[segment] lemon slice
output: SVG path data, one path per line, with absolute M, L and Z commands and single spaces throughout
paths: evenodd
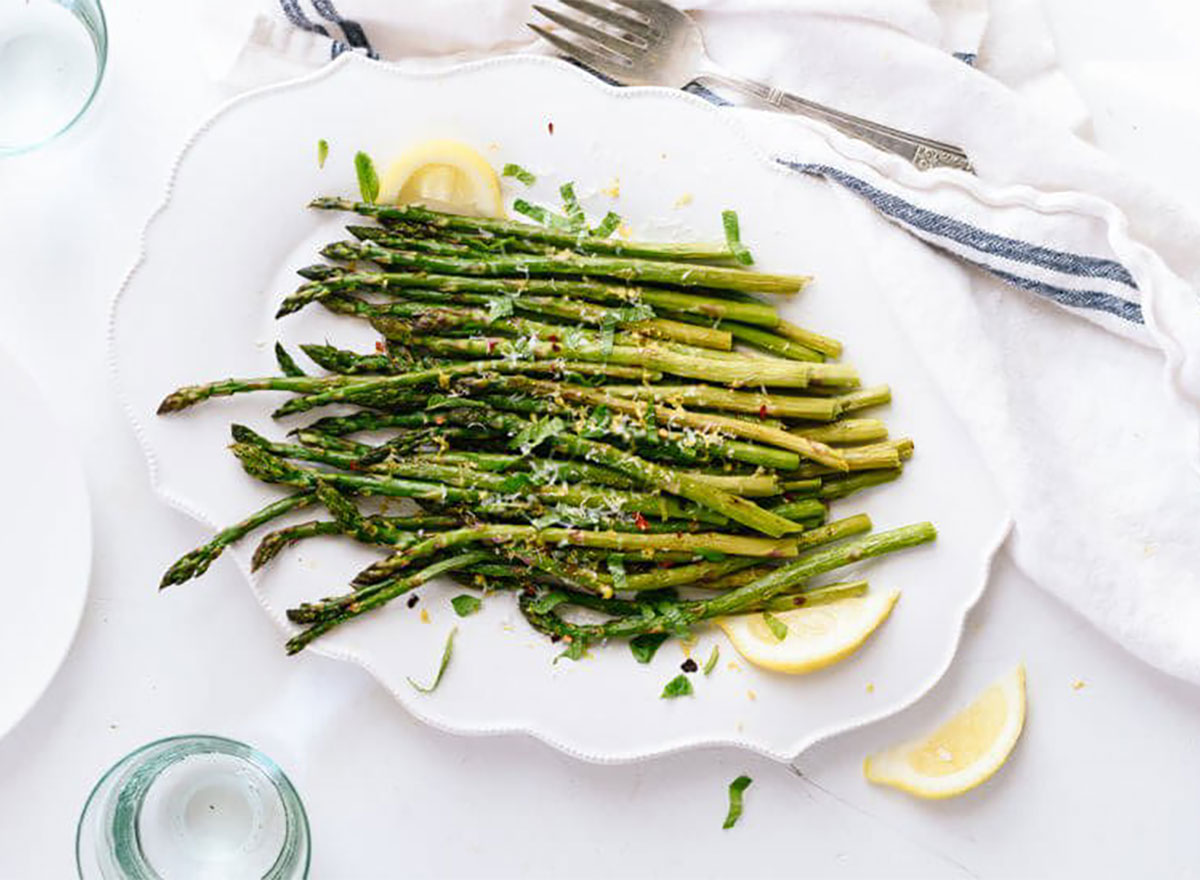
M 430 140 L 412 147 L 391 163 L 381 179 L 379 201 L 385 204 L 418 204 L 432 209 L 476 216 L 501 217 L 504 213 L 498 176 L 486 159 L 470 146 L 454 140 Z
M 899 590 L 844 599 L 837 602 L 773 614 L 774 620 L 787 626 L 786 635 L 780 640 L 761 612 L 719 619 L 718 623 L 735 647 L 749 662 L 772 670 L 794 674 L 812 671 L 839 661 L 857 650 L 889 615 L 899 596 Z
M 973 703 L 926 738 L 902 744 L 867 758 L 864 763 L 864 774 L 871 782 L 892 786 L 923 798 L 945 798 L 960 794 L 985 782 L 1004 764 L 1020 736 L 1026 713 L 1025 672 L 1023 664 L 986 689 Z

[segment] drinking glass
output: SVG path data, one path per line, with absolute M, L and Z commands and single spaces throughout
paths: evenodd
M 310 851 L 308 820 L 298 794 L 282 770 L 266 755 L 240 742 L 216 736 L 194 735 L 165 738 L 137 749 L 113 766 L 98 782 L 85 805 L 77 830 L 76 855 L 79 877 L 119 880 L 244 880 L 293 880 L 307 877 Z
M 0 157 L 22 152 L 46 143 L 72 126 L 90 105 L 102 80 L 107 58 L 107 27 L 99 0 L 0 0 Z

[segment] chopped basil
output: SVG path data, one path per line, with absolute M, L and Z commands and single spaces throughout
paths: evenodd
M 329 143 L 324 139 L 319 139 L 317 146 L 318 167 L 323 169 L 329 152 Z
M 676 698 L 682 696 L 689 696 L 693 694 L 693 688 L 690 680 L 685 674 L 680 674 L 666 684 L 661 695 L 662 699 Z
M 467 594 L 463 594 L 451 598 L 451 604 L 456 614 L 460 617 L 466 617 L 479 611 L 482 606 L 481 600 L 475 596 Z
M 573 183 L 567 182 L 560 187 L 560 195 L 563 201 L 565 214 L 569 225 L 572 230 L 581 232 L 586 230 L 587 224 L 586 217 L 575 193 Z
M 762 614 L 764 621 L 775 637 L 780 641 L 784 640 L 787 636 L 788 632 L 788 626 L 773 615 L 765 610 Z
M 705 663 L 702 670 L 704 675 L 707 676 L 713 671 L 718 661 L 720 653 L 719 649 L 719 645 L 714 645 L 711 653 L 708 659 Z
M 293 377 L 306 376 L 305 372 L 299 367 L 291 356 L 280 342 L 276 342 L 274 351 L 278 365 L 284 376 Z
M 427 687 L 421 685 L 416 682 L 410 677 L 407 680 L 413 688 L 422 693 L 431 693 L 438 687 L 448 665 L 452 654 L 454 638 L 457 631 L 457 627 L 453 627 L 450 631 L 447 637 L 438 669 L 435 677 L 432 683 Z
M 711 562 L 717 562 L 724 561 L 728 556 L 727 554 L 722 552 L 701 548 L 697 550 L 697 554 L 706 561 Z
M 550 612 L 559 605 L 568 600 L 568 596 L 562 592 L 552 591 L 529 602 L 528 609 L 535 614 L 546 614 Z
M 740 232 L 738 216 L 736 212 L 731 210 L 727 210 L 722 213 L 723 224 L 728 247 L 737 261 L 744 265 L 751 265 L 754 261 L 749 251 L 740 240 Z
M 606 317 L 601 328 L 601 352 L 606 358 L 612 354 L 614 343 L 616 321 L 610 317 Z
M 752 778 L 742 774 L 729 784 L 729 807 L 727 815 L 722 827 L 728 829 L 734 826 L 742 815 L 743 809 L 743 793 L 752 783 Z
M 527 186 L 532 186 L 536 181 L 536 176 L 531 172 L 519 165 L 514 163 L 508 163 L 503 166 L 502 177 L 512 177 Z
M 651 661 L 659 648 L 669 637 L 667 633 L 646 633 L 632 638 L 629 643 L 631 651 L 638 663 L 647 664 Z
M 488 316 L 488 324 L 492 323 L 500 319 L 511 316 L 514 310 L 514 298 L 507 296 L 493 298 L 489 301 Z
M 360 192 L 364 201 L 371 203 L 376 202 L 379 194 L 379 181 L 373 161 L 367 153 L 360 151 L 355 154 L 355 166 Z
M 549 228 L 570 229 L 570 223 L 566 218 L 541 206 L 535 205 L 523 199 L 516 199 L 513 204 L 513 210 Z
M 598 237 L 609 237 L 619 228 L 622 222 L 622 217 L 614 212 L 609 211 L 599 224 L 591 230 L 591 235 Z
M 622 557 L 618 554 L 610 554 L 607 558 L 606 562 L 607 568 L 613 580 L 613 588 L 618 591 L 627 589 L 626 571 Z

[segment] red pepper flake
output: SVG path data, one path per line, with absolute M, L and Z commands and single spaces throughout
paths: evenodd
M 649 524 L 643 513 L 637 512 L 634 517 L 634 525 L 641 531 L 647 531 L 649 528 Z
M 547 336 L 548 341 L 553 342 L 558 342 L 559 340 L 557 334 L 551 334 Z
M 673 560 L 664 560 L 659 563 L 658 568 L 663 569 L 670 569 L 674 567 L 675 563 Z
M 552 345 L 552 350 L 555 354 L 561 351 L 561 346 L 554 342 Z
M 768 414 L 768 410 L 766 404 L 761 404 L 758 413 L 760 418 L 766 419 Z
M 806 597 L 802 596 L 798 596 L 793 599 L 793 605 L 799 607 L 805 605 L 807 601 Z
M 555 134 L 554 133 L 554 124 L 551 120 L 548 124 L 548 133 L 551 135 Z
M 434 423 L 438 425 L 443 425 L 445 422 L 445 417 L 440 415 L 433 418 Z
M 386 354 L 386 347 L 382 341 L 376 341 L 375 346 L 375 351 L 380 354 Z
M 493 353 L 497 340 L 490 338 L 487 341 L 487 350 L 489 354 Z

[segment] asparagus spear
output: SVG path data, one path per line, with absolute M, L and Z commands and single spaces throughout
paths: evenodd
M 310 203 L 310 207 L 329 210 L 351 211 L 387 222 L 415 221 L 431 227 L 514 238 L 549 244 L 586 253 L 677 260 L 730 260 L 734 256 L 725 244 L 637 242 L 600 238 L 513 221 L 440 213 L 415 206 L 391 207 L 337 198 L 317 198 Z
M 798 293 L 810 280 L 807 276 L 775 275 L 723 267 L 614 256 L 532 255 L 493 256 L 465 259 L 413 252 L 393 251 L 371 242 L 342 241 L 329 244 L 320 252 L 328 259 L 345 262 L 370 261 L 384 267 L 401 268 L 445 274 L 490 277 L 510 277 L 553 276 L 613 278 L 628 282 L 661 284 L 687 288 L 703 288 L 778 294 Z

